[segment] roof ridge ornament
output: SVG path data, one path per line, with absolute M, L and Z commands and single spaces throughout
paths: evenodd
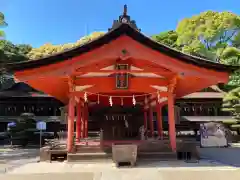
M 127 5 L 124 5 L 124 10 L 123 15 L 126 16 L 127 14 Z
M 109 31 L 110 31 L 117 28 L 118 27 L 122 24 L 128 24 L 133 28 L 139 31 L 141 31 L 139 28 L 138 30 L 135 20 L 131 20 L 130 16 L 128 15 L 127 14 L 127 5 L 124 5 L 123 14 L 119 16 L 119 19 L 118 20 L 114 20 L 113 23 L 112 28 L 109 29 Z

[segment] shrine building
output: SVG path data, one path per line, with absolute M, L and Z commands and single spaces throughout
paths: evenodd
M 150 132 L 145 136 L 149 137 L 153 136 L 154 129 L 153 120 L 153 112 L 157 112 L 157 130 L 160 142 L 163 138 L 162 115 L 162 108 L 167 106 L 168 112 L 168 141 L 172 151 L 177 152 L 176 123 L 176 114 L 174 104 L 177 99 L 219 83 L 228 83 L 229 75 L 237 68 L 217 63 L 198 57 L 188 55 L 159 43 L 144 35 L 127 13 L 126 5 L 123 13 L 118 20 L 114 21 L 112 26 L 107 33 L 96 39 L 77 47 L 52 55 L 39 59 L 30 61 L 12 64 L 8 66 L 8 69 L 13 72 L 17 80 L 25 83 L 37 90 L 54 97 L 68 106 L 68 112 L 67 129 L 68 133 L 67 146 L 67 151 L 71 153 L 74 145 L 88 138 L 89 121 L 99 122 L 91 125 L 102 132 L 102 142 L 108 144 L 123 141 L 141 144 L 145 139 L 140 138 L 139 131 L 142 127 Z M 73 126 L 76 117 L 76 127 Z M 74 139 L 74 131 L 76 138 Z

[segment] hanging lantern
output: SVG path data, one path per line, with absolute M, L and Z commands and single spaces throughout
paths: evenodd
M 135 107 L 136 103 L 135 96 L 133 94 L 132 102 Z
M 112 106 L 113 105 L 112 96 L 110 96 L 109 101 L 110 106 Z
M 157 92 L 157 100 L 160 105 L 160 94 L 158 90 Z
M 121 106 L 123 106 L 123 98 L 121 98 Z
M 98 95 L 97 104 L 101 103 L 100 102 L 99 97 L 99 93 Z
M 87 93 L 85 91 L 84 96 L 84 101 L 87 102 L 88 100 Z

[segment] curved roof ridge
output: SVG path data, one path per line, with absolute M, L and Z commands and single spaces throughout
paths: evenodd
M 18 71 L 37 67 L 55 63 L 67 60 L 69 60 L 74 57 L 90 51 L 103 45 L 108 43 L 117 38 L 123 35 L 126 35 L 137 41 L 142 44 L 150 48 L 166 55 L 177 59 L 185 62 L 186 63 L 190 63 L 199 66 L 220 71 L 224 71 L 231 72 L 240 69 L 240 66 L 236 66 L 226 65 L 211 61 L 205 58 L 200 57 L 187 54 L 163 44 L 155 41 L 149 37 L 146 36 L 136 29 L 131 26 L 130 24 L 126 23 L 121 23 L 113 29 L 112 29 L 105 34 L 92 40 L 88 42 L 72 48 L 64 50 L 64 51 L 34 60 L 30 60 L 17 63 L 11 63 L 6 65 L 7 69 L 14 71 Z

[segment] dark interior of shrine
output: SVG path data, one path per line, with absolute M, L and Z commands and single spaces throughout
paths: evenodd
M 97 131 L 102 130 L 103 132 L 103 139 L 106 140 L 136 140 L 140 138 L 139 130 L 142 125 L 143 125 L 144 120 L 144 116 L 143 111 L 141 106 L 137 106 L 127 107 L 121 106 L 103 107 L 99 105 L 98 107 L 91 108 L 89 112 L 89 132 L 92 131 Z

